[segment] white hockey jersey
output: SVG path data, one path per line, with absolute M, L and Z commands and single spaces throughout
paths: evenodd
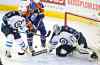
M 12 17 L 8 19 L 8 23 L 12 28 L 17 29 L 15 28 L 25 27 L 26 26 L 26 22 L 25 18 L 17 15 L 16 16 L 12 16 Z
M 72 44 L 77 42 L 77 41 L 75 37 L 71 34 L 67 32 L 64 31 L 62 32 L 58 35 L 53 36 L 52 41 L 51 39 L 53 45 L 53 41 L 55 44 L 55 42 L 63 44 L 67 44 L 66 43 L 69 45 L 74 45 Z
M 3 24 L 7 26 L 9 25 L 11 28 L 16 29 L 22 28 L 26 28 L 26 19 L 22 16 L 21 15 L 18 11 L 10 11 L 8 12 L 3 16 L 2 21 L 3 19 Z

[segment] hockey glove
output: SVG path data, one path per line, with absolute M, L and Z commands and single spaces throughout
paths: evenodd
M 13 29 L 10 25 L 6 25 L 2 24 L 1 26 L 1 30 L 5 35 L 6 37 L 9 33 L 10 35 L 13 31 Z
M 28 28 L 28 31 L 35 33 L 37 32 L 36 27 L 35 28 L 34 23 L 33 25 L 31 21 L 27 22 L 26 24 Z

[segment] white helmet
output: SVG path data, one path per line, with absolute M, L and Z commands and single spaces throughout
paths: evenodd
M 25 7 L 21 8 L 19 10 L 20 15 L 26 14 L 27 10 L 27 8 Z
M 27 7 L 22 7 L 24 8 L 19 8 L 19 11 L 24 12 L 28 11 L 27 10 Z
M 57 34 L 61 31 L 61 27 L 57 24 L 56 23 L 53 27 L 53 30 L 55 34 Z

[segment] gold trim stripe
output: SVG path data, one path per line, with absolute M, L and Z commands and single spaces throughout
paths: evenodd
M 14 10 L 18 10 L 18 5 L 4 5 L 0 4 L 0 11 L 9 11 Z

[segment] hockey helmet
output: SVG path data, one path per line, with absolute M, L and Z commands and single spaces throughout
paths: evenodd
M 61 30 L 60 26 L 57 24 L 56 24 L 53 26 L 53 30 L 55 34 L 58 34 Z
M 19 9 L 20 14 L 25 14 L 27 12 L 27 8 L 25 7 Z

